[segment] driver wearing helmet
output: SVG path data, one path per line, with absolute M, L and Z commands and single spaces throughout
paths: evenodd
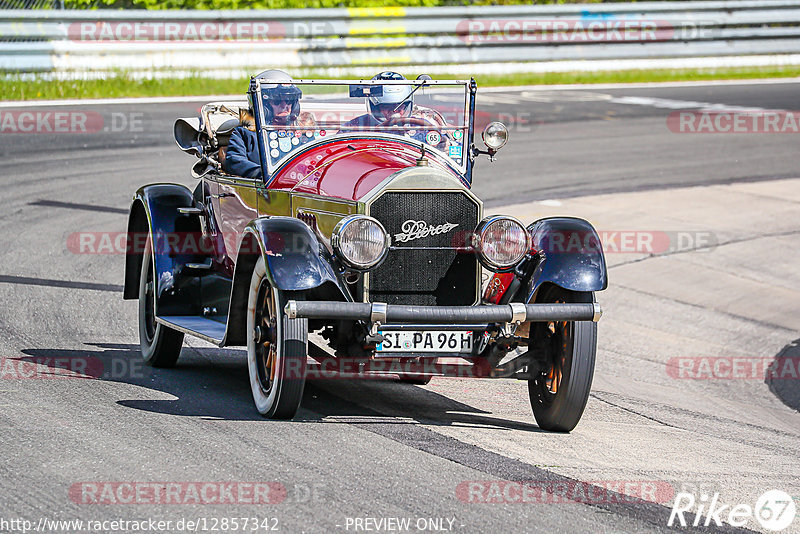
M 382 85 L 382 91 L 379 95 L 367 97 L 366 101 L 368 113 L 357 117 L 342 125 L 342 132 L 368 127 L 385 126 L 406 126 L 404 130 L 394 130 L 400 135 L 405 135 L 424 142 L 426 138 L 426 132 L 447 126 L 446 122 L 439 112 L 432 109 L 414 104 L 414 91 L 420 86 L 397 84 Z M 395 72 L 385 71 L 374 76 L 371 80 L 406 80 L 405 77 Z M 411 118 L 416 119 L 415 124 L 422 120 L 428 126 L 405 124 L 403 118 Z M 449 136 L 442 131 L 441 142 L 437 145 L 440 149 L 446 146 Z
M 271 125 L 292 126 L 300 124 L 314 127 L 315 122 L 311 113 L 301 113 L 299 101 L 303 93 L 293 82 L 292 78 L 285 72 L 272 69 L 263 72 L 256 77 L 272 83 L 261 84 L 265 124 Z M 245 177 L 256 178 L 262 176 L 255 122 L 252 118 L 252 102 L 250 111 L 241 121 L 242 125 L 234 129 L 231 134 L 226 155 L 222 167 L 227 173 Z

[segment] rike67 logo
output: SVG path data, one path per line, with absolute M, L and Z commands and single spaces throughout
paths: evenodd
M 784 530 L 791 526 L 795 518 L 796 512 L 796 504 L 791 496 L 782 490 L 769 490 L 760 496 L 757 500 L 754 507 L 749 504 L 743 503 L 732 505 L 720 503 L 719 493 L 714 493 L 709 500 L 709 494 L 701 494 L 698 500 L 693 493 L 681 492 L 676 495 L 667 524 L 671 527 L 696 527 L 701 526 L 708 527 L 712 525 L 722 527 L 724 523 L 736 527 L 744 527 L 754 517 L 764 530 L 776 532 Z M 693 519 L 686 519 L 685 514 L 690 516 L 690 510 L 697 508 Z

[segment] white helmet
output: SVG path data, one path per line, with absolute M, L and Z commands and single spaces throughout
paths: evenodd
M 279 120 L 288 124 L 292 124 L 296 119 L 300 111 L 299 100 L 302 96 L 302 92 L 294 83 L 292 78 L 285 72 L 280 70 L 272 69 L 258 74 L 256 78 L 275 83 L 262 83 L 261 87 L 262 99 L 266 103 L 272 100 L 288 100 L 291 105 L 291 110 L 289 116 L 282 119 L 279 119 L 273 116 L 272 106 L 268 105 L 264 105 L 265 117 L 265 122 L 269 124 Z
M 368 111 L 371 116 L 380 122 L 386 121 L 385 115 L 375 107 L 384 104 L 396 104 L 396 113 L 401 116 L 410 116 L 413 106 L 413 88 L 409 85 L 390 84 L 392 85 L 382 85 L 382 94 L 379 96 L 372 96 L 368 98 L 367 103 Z M 406 80 L 406 78 L 396 72 L 384 71 L 374 76 L 371 80 Z

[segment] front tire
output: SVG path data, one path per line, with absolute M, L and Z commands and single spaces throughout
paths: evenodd
M 537 423 L 541 429 L 560 432 L 569 432 L 575 428 L 582 415 L 589 397 L 594 371 L 596 354 L 597 324 L 591 321 L 559 321 L 547 323 L 541 323 L 531 329 L 533 342 L 533 332 L 537 336 L 544 336 L 547 356 L 542 368 L 528 380 L 530 402 Z M 548 286 L 536 301 L 546 303 L 590 303 L 594 301 L 593 292 L 576 292 L 565 290 L 556 286 Z
M 281 291 L 271 286 L 267 277 L 263 257 L 258 260 L 252 274 L 248 300 L 247 321 L 247 360 L 252 394 L 256 408 L 261 415 L 275 419 L 291 419 L 296 414 L 301 402 L 305 383 L 307 350 L 308 324 L 307 319 L 289 319 L 283 310 L 286 301 Z
M 141 352 L 145 363 L 154 367 L 174 367 L 180 355 L 184 334 L 155 321 L 155 285 L 153 272 L 152 241 L 148 239 L 143 256 L 140 274 L 139 295 L 139 332 Z

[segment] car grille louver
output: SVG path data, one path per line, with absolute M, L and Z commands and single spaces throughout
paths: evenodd
M 388 192 L 384 193 L 371 204 L 369 214 L 380 221 L 392 237 L 392 246 L 384 263 L 368 274 L 368 301 L 397 304 L 453 306 L 475 304 L 478 293 L 478 264 L 476 256 L 466 245 L 478 222 L 479 205 L 463 192 Z M 402 225 L 408 221 L 416 221 L 424 223 L 424 228 L 434 227 L 434 232 L 419 238 L 420 232 L 412 232 L 407 241 L 397 234 L 407 234 Z M 405 229 L 416 226 L 417 231 L 423 226 L 410 224 Z

